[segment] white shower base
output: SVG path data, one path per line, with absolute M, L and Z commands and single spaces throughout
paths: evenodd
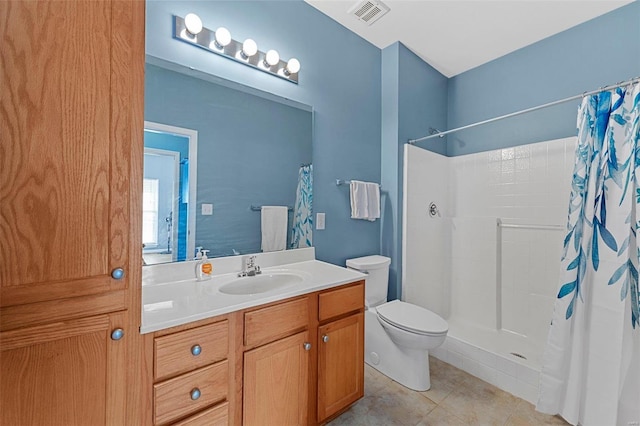
M 513 333 L 480 327 L 474 324 L 457 321 L 453 318 L 448 318 L 449 330 L 445 344 L 429 353 L 439 359 L 465 371 L 512 394 L 535 404 L 537 398 L 539 375 L 543 348 L 544 344 Z M 526 359 L 521 358 L 511 353 L 523 355 Z

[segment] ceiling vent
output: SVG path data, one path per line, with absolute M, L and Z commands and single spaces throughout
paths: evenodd
M 365 0 L 357 3 L 349 9 L 347 13 L 354 15 L 359 20 L 369 25 L 371 25 L 378 20 L 390 10 L 388 6 L 379 1 Z

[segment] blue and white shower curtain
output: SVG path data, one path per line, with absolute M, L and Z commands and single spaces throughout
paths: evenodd
M 640 424 L 640 318 L 638 280 L 638 269 L 640 254 L 637 235 L 640 226 L 640 85 L 636 84 L 604 92 L 584 98 L 578 113 L 578 140 L 569 206 L 567 233 L 564 243 L 561 278 L 543 361 L 537 407 L 539 411 L 560 415 L 574 425 L 595 426 Z
M 296 202 L 294 208 L 293 227 L 291 241 L 291 248 L 312 247 L 312 230 L 313 226 L 312 207 L 312 202 L 313 196 L 312 192 L 313 180 L 313 169 L 312 165 L 302 165 L 299 170 L 298 184 L 296 194 Z

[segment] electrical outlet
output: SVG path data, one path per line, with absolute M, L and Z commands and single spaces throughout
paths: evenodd
M 325 228 L 325 213 L 317 213 L 316 216 L 316 230 L 324 230 Z
M 212 215 L 213 211 L 213 204 L 209 204 L 203 203 L 201 206 L 201 214 L 204 215 Z

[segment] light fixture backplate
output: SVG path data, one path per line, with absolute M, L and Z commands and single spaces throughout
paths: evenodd
M 230 43 L 222 49 L 216 48 L 214 43 L 215 37 L 215 32 L 205 27 L 196 36 L 192 36 L 187 30 L 183 18 L 179 16 L 174 15 L 174 31 L 173 38 L 198 47 L 248 66 L 278 77 L 296 84 L 298 84 L 298 73 L 285 74 L 284 70 L 287 64 L 285 60 L 280 60 L 277 64 L 269 67 L 265 63 L 266 53 L 259 50 L 256 54 L 246 59 L 243 58 L 240 52 L 242 51 L 242 42 L 237 41 L 232 38 Z

